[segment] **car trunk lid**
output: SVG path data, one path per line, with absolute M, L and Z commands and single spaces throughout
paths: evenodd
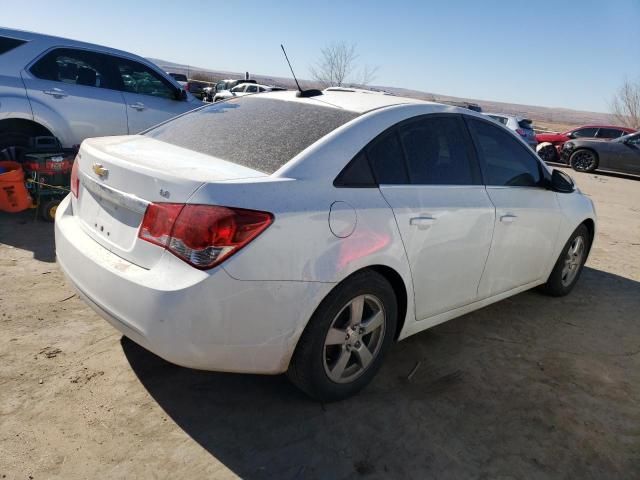
M 210 156 L 143 136 L 107 137 L 85 140 L 78 155 L 78 176 L 80 183 L 78 198 L 73 200 L 73 210 L 84 230 L 97 242 L 113 253 L 143 268 L 151 268 L 163 255 L 163 248 L 138 239 L 138 231 L 147 207 L 151 203 L 167 202 L 174 203 L 187 203 L 192 194 L 203 184 L 264 176 L 264 173 Z

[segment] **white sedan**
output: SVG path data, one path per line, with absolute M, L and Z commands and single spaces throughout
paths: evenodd
M 241 83 L 243 84 L 237 85 L 229 90 L 224 90 L 216 93 L 213 99 L 215 102 L 231 98 L 238 97 L 250 94 L 284 90 L 283 88 L 252 83 Z
M 592 202 L 578 191 L 565 173 L 549 170 L 523 142 L 508 129 L 470 110 L 398 97 L 343 89 L 305 98 L 291 91 L 244 97 L 210 105 L 157 126 L 141 135 L 90 139 L 83 143 L 74 166 L 72 192 L 56 211 L 56 247 L 59 264 L 86 302 L 123 334 L 170 362 L 197 369 L 268 374 L 287 372 L 291 380 L 313 398 L 324 401 L 342 399 L 360 390 L 374 377 L 393 342 L 536 286 L 552 296 L 566 295 L 575 286 L 595 235 L 595 216 Z

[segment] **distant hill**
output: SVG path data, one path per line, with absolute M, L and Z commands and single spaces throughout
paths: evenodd
M 485 112 L 505 113 L 524 116 L 531 119 L 540 126 L 559 130 L 563 130 L 576 125 L 591 124 L 616 124 L 612 115 L 605 113 L 583 111 L 564 108 L 555 108 L 464 98 L 397 87 L 375 85 L 370 87 L 402 96 L 431 101 L 465 101 L 479 104 Z M 234 72 L 206 69 L 153 58 L 148 58 L 163 70 L 192 75 L 196 73 L 205 75 L 216 81 L 227 78 L 244 78 L 244 72 Z M 251 77 L 261 83 L 280 86 L 292 89 L 296 87 L 292 78 L 276 77 L 251 73 Z M 316 86 L 313 81 L 300 79 L 301 85 L 308 87 Z

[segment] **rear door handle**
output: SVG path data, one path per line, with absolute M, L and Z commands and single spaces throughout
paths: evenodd
M 136 102 L 135 104 L 129 104 L 129 107 L 133 108 L 139 111 L 141 111 L 145 109 L 146 108 L 144 104 L 140 102 Z
M 419 228 L 425 228 L 431 226 L 436 220 L 437 219 L 431 216 L 425 215 L 426 216 L 412 217 L 410 220 L 410 225 L 412 226 L 416 226 Z
M 505 214 L 500 217 L 500 221 L 504 223 L 512 223 L 516 220 L 517 216 L 512 214 Z
M 56 98 L 62 98 L 68 96 L 64 91 L 58 88 L 55 88 L 51 90 L 44 90 L 43 93 L 49 95 L 53 96 Z

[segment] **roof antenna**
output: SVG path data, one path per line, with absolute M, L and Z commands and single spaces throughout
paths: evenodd
M 305 98 L 317 96 L 322 94 L 321 90 L 315 89 L 310 89 L 304 90 L 301 88 L 293 70 L 284 47 L 281 43 L 281 48 L 284 54 L 286 60 L 288 64 L 297 87 L 298 91 L 296 94 L 297 97 L 301 97 Z

